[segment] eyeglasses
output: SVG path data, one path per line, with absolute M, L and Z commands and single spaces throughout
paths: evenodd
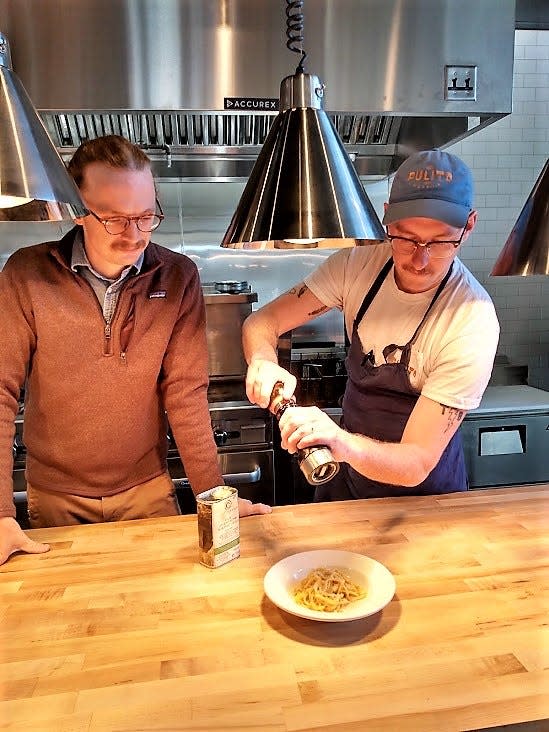
M 407 255 L 411 255 L 415 253 L 418 247 L 422 247 L 429 253 L 430 257 L 443 259 L 451 256 L 454 252 L 461 244 L 467 225 L 466 223 L 458 240 L 442 240 L 420 241 L 400 236 L 393 236 L 388 233 L 388 227 L 386 227 L 386 237 L 391 243 L 395 251 L 400 254 Z
M 132 221 L 135 221 L 138 229 L 144 233 L 150 233 L 156 229 L 164 218 L 164 214 L 159 201 L 156 198 L 156 205 L 160 212 L 158 213 L 127 217 L 123 216 L 115 216 L 106 218 L 102 218 L 88 208 L 88 213 L 103 225 L 106 231 L 111 235 L 118 235 L 124 232 L 129 226 Z

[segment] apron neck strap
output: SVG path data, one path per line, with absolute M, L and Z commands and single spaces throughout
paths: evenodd
M 365 313 L 375 297 L 393 264 L 393 260 L 391 256 L 381 270 L 366 295 L 357 313 L 353 322 L 353 331 L 357 328 Z M 417 338 L 419 332 L 429 313 L 449 279 L 453 270 L 454 260 L 450 266 L 442 281 L 440 283 L 422 319 L 416 329 L 412 337 L 406 346 L 399 346 L 395 344 L 391 344 L 384 349 L 384 356 L 387 349 L 391 352 L 396 349 L 400 349 L 404 350 L 407 346 L 411 346 Z M 346 329 L 345 330 L 345 344 L 348 349 L 350 344 Z
M 442 291 L 449 279 L 451 275 L 453 268 L 454 261 L 452 261 L 447 273 L 439 285 L 422 319 L 412 337 L 410 340 L 408 345 L 412 345 L 415 341 L 423 324 L 425 321 L 429 313 Z
M 393 343 L 386 346 L 383 350 L 383 355 L 386 361 L 391 353 L 398 350 L 402 351 L 401 363 L 408 363 L 410 356 L 411 348 L 417 338 L 422 327 L 431 309 L 441 293 L 451 274 L 453 267 L 453 260 L 447 273 L 439 285 L 428 307 L 416 329 L 409 341 L 405 345 L 401 346 Z
M 384 265 L 365 297 L 356 315 L 353 324 L 353 330 L 357 327 L 381 286 L 393 264 L 392 256 Z

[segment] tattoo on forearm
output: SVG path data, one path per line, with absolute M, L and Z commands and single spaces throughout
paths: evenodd
M 447 416 L 448 420 L 446 428 L 443 430 L 446 432 L 452 429 L 462 421 L 466 413 L 465 411 L 454 408 L 441 404 L 442 410 L 442 414 Z

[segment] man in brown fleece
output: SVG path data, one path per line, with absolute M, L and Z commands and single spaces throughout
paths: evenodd
M 27 449 L 26 473 L 29 515 L 32 527 L 133 519 L 180 513 L 166 461 L 166 413 L 195 495 L 223 482 L 211 428 L 207 398 L 208 374 L 204 303 L 196 265 L 187 257 L 150 242 L 151 234 L 162 219 L 148 157 L 136 146 L 119 136 L 109 136 L 82 143 L 68 165 L 89 211 L 61 240 L 23 248 L 13 254 L 0 274 L 0 565 L 16 550 L 32 553 L 47 551 L 49 546 L 32 541 L 15 521 L 11 458 L 15 416 L 21 387 L 25 385 L 24 441 Z M 269 507 L 240 499 L 240 516 L 271 511 Z

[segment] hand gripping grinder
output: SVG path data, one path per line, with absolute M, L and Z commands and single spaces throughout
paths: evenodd
M 302 449 L 298 449 L 296 455 L 299 466 L 309 484 L 314 485 L 322 484 L 332 479 L 339 472 L 339 464 L 334 458 L 328 447 L 324 445 L 315 445 Z M 295 398 L 286 399 L 282 396 L 283 382 L 277 381 L 274 386 L 270 398 L 269 409 L 279 421 L 286 409 L 297 405 Z

